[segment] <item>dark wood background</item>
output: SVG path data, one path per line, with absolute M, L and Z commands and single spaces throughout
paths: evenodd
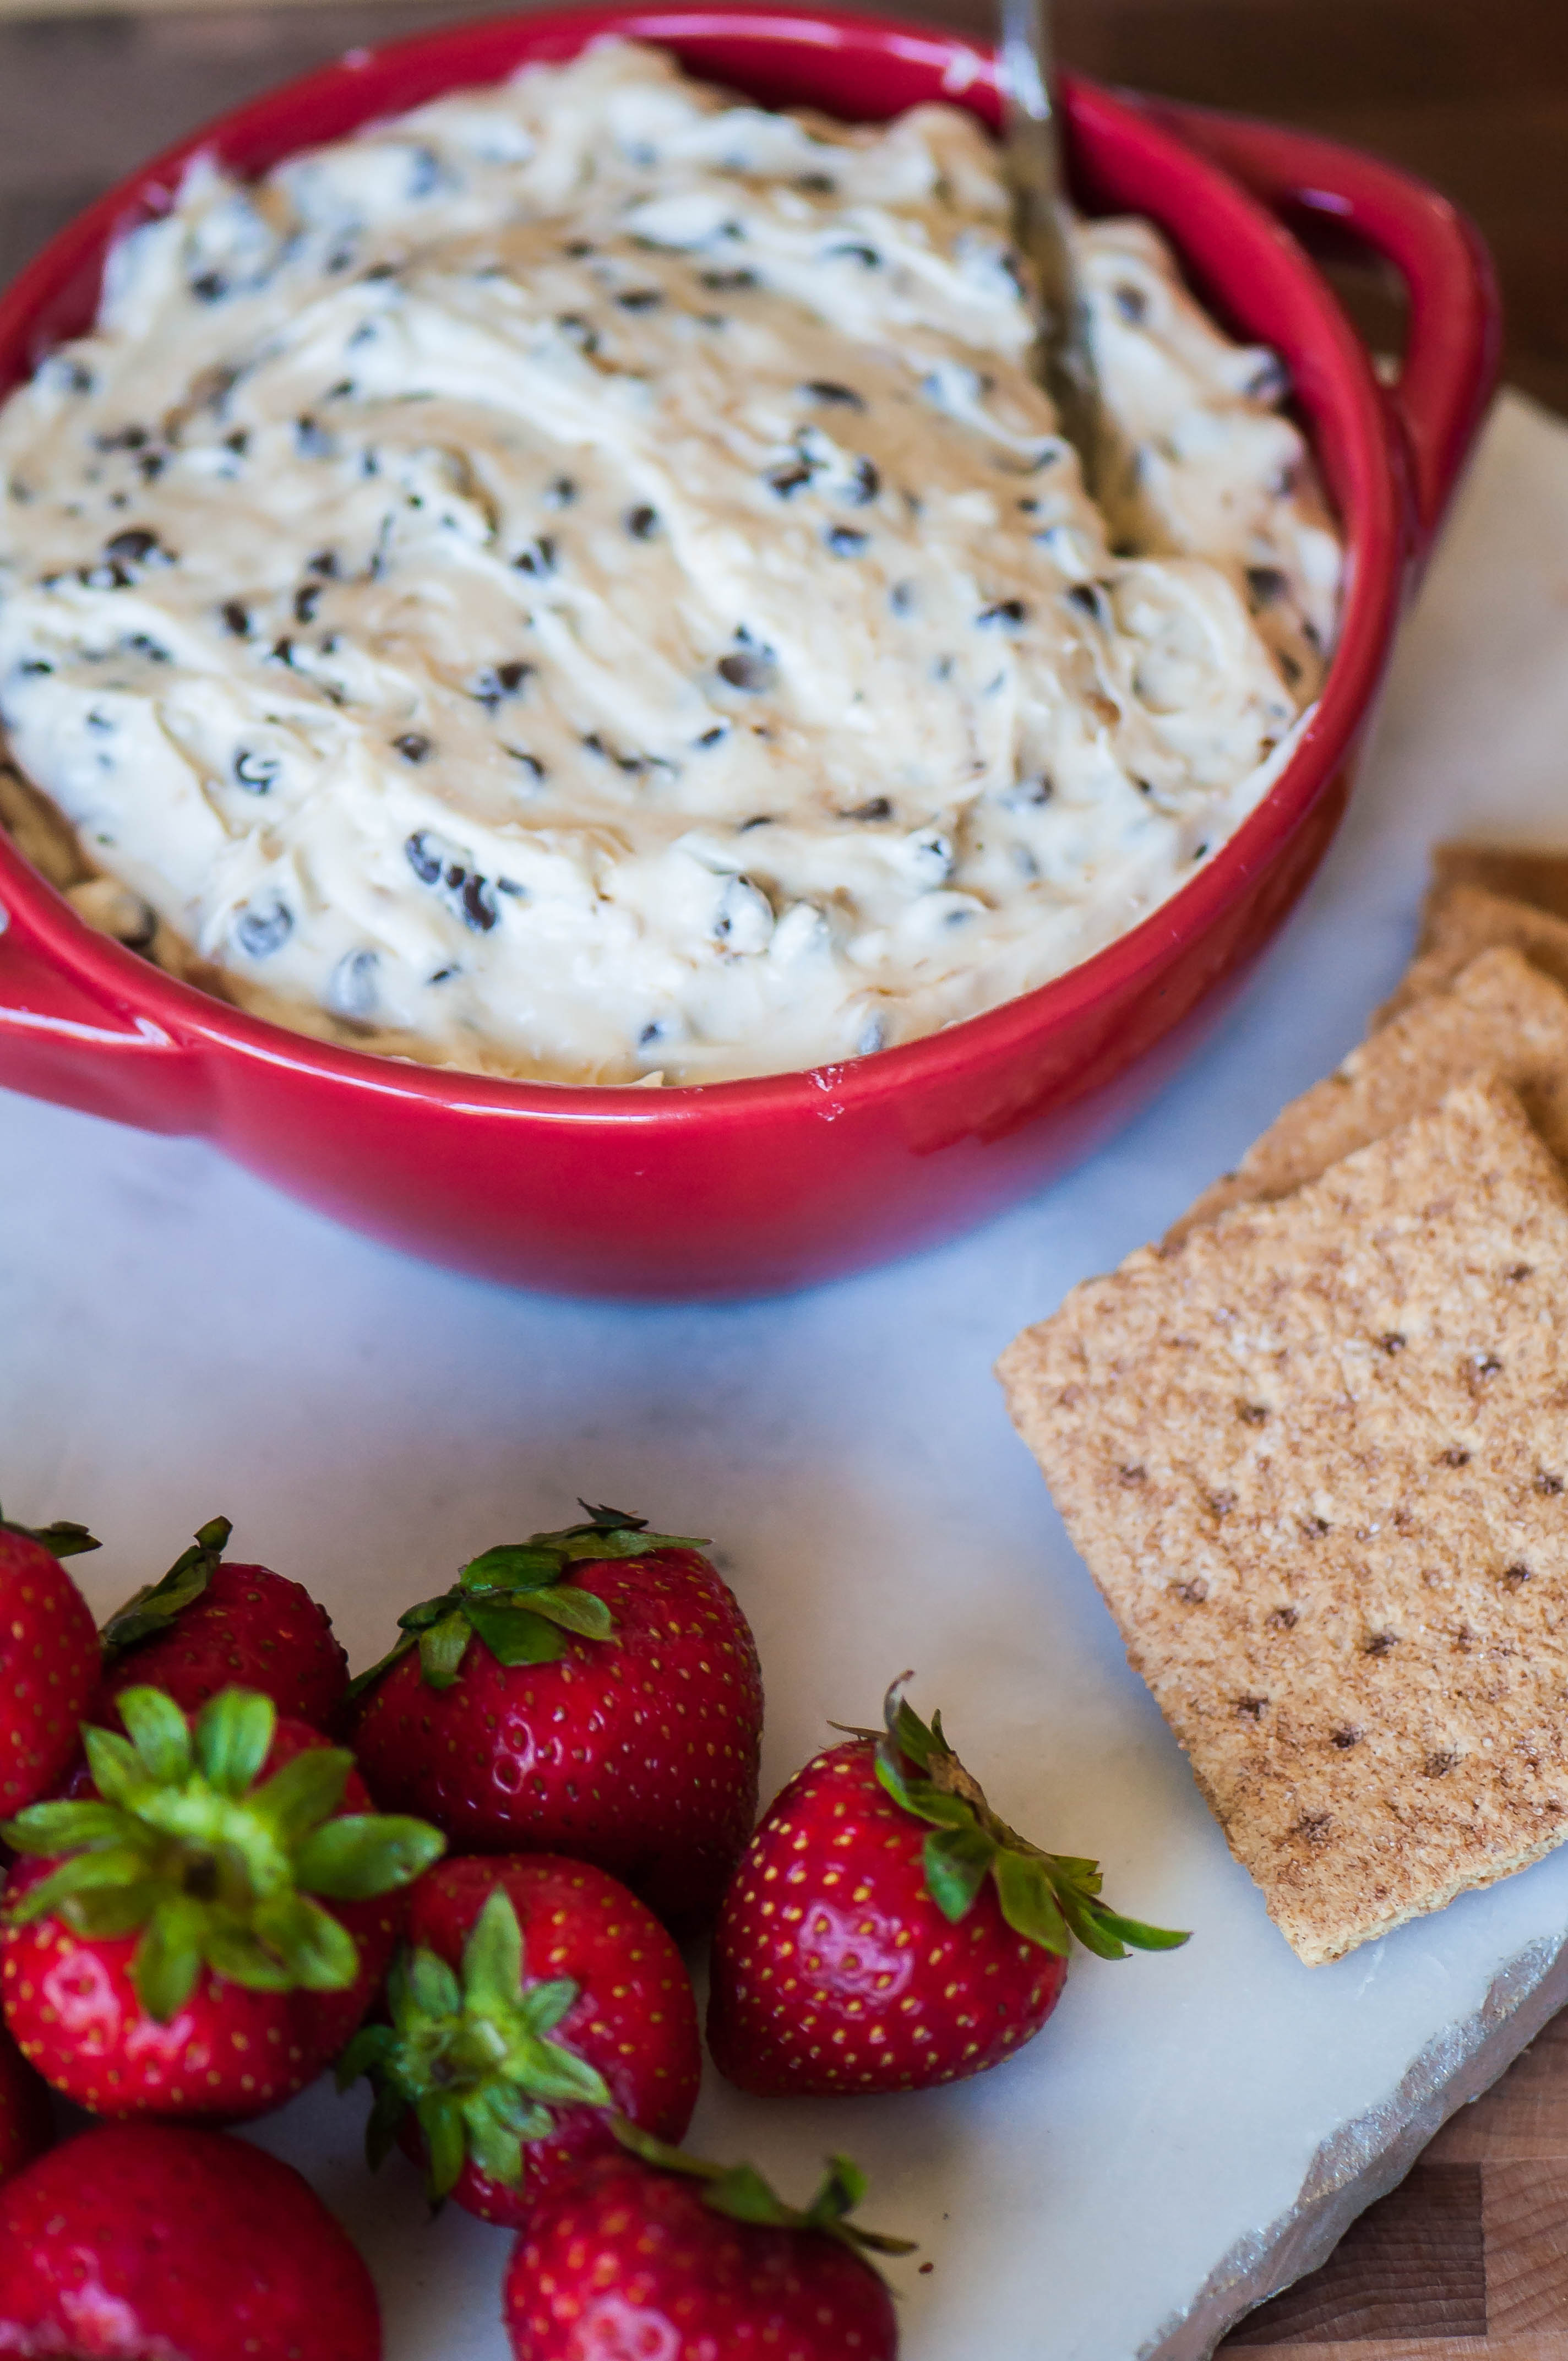
M 1508 377 L 1541 399 L 1568 412 L 1568 0 L 1057 0 L 1065 59 L 1095 76 L 1178 96 L 1291 119 L 1372 148 L 1438 181 L 1477 217 L 1497 254 L 1509 313 Z M 208 115 L 344 49 L 495 8 L 500 0 L 430 0 L 424 5 L 319 5 L 54 17 L 10 15 L 28 0 L 0 0 L 0 277 L 7 277 L 47 235 L 104 185 Z M 901 0 L 902 10 L 980 30 L 990 23 L 989 0 Z M 1346 286 L 1363 324 L 1387 346 L 1397 337 L 1397 312 L 1375 288 Z
M 1433 180 L 1474 213 L 1496 252 L 1508 311 L 1508 378 L 1540 399 L 1568 412 L 1568 0 L 1058 0 L 1065 60 L 1100 79 L 1291 120 L 1373 149 Z M 1568 2361 L 1568 2013 L 1489 2095 L 1447 2128 L 1401 2189 L 1362 2218 L 1326 2268 L 1254 2316 L 1227 2344 L 1226 2352 L 1290 2345 L 1300 2361 Z M 85 202 L 147 155 L 239 98 L 356 46 L 498 7 L 501 0 L 289 7 L 49 17 L 18 14 L 18 0 L 0 0 L 0 280 Z M 1387 288 L 1346 276 L 1340 282 L 1365 330 L 1387 350 L 1398 343 L 1398 307 Z M 981 31 L 991 22 L 986 0 L 901 0 L 900 9 Z

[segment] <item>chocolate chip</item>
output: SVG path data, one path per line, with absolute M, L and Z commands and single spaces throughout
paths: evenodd
M 1266 1620 L 1270 1628 L 1288 1630 L 1295 1628 L 1299 1620 L 1299 1612 L 1294 1607 L 1287 1605 L 1273 1609 Z
M 232 767 L 236 783 L 247 792 L 257 795 L 267 795 L 277 783 L 284 766 L 278 756 L 242 748 L 235 755 Z
M 509 744 L 503 750 L 510 758 L 518 763 L 536 783 L 543 781 L 547 775 L 546 768 L 540 760 L 531 752 Z
M 241 950 L 252 959 L 260 960 L 274 954 L 291 936 L 294 924 L 292 913 L 280 899 L 275 897 L 268 901 L 249 906 L 238 917 L 233 932 Z
M 891 819 L 894 816 L 894 807 L 887 797 L 879 796 L 869 799 L 860 806 L 840 811 L 839 818 L 847 820 L 863 823 L 872 823 Z
M 119 532 L 104 544 L 104 555 L 111 560 L 132 565 L 143 563 L 160 549 L 157 533 L 146 529 L 132 528 Z
M 1359 1743 L 1364 1735 L 1363 1729 L 1354 1725 L 1343 1725 L 1333 1732 L 1331 1742 L 1337 1750 L 1347 1751 Z
M 868 505 L 876 499 L 881 489 L 881 478 L 879 470 L 869 457 L 862 456 L 857 459 L 851 482 L 847 494 L 857 505 Z
M 1296 1831 L 1310 1842 L 1318 1843 L 1325 1841 L 1332 1825 L 1332 1815 L 1324 1809 L 1304 1813 L 1296 1824 Z
M 839 558 L 851 558 L 861 555 L 869 544 L 869 537 L 865 533 L 840 526 L 835 526 L 828 530 L 824 536 L 825 543 L 830 553 Z
M 769 487 L 778 498 L 788 500 L 798 490 L 811 484 L 814 469 L 803 461 L 782 466 L 772 471 L 766 478 Z
M 1517 1562 L 1505 1568 L 1501 1579 L 1506 1586 L 1512 1589 L 1520 1588 L 1532 1578 L 1531 1569 L 1521 1562 Z
M 838 185 L 829 174 L 819 171 L 807 171 L 795 176 L 793 185 L 800 192 L 810 194 L 834 194 Z
M 652 506 L 641 505 L 628 511 L 625 521 L 627 530 L 632 536 L 641 540 L 648 540 L 656 533 L 659 524 L 658 513 Z
M 1113 296 L 1117 311 L 1123 319 L 1133 324 L 1139 323 L 1146 316 L 1149 300 L 1144 291 L 1130 282 L 1120 282 L 1113 289 Z
M 1519 1263 L 1508 1268 L 1504 1275 L 1509 1282 L 1517 1283 L 1522 1281 L 1532 1276 L 1533 1267 L 1526 1263 Z
M 1449 1446 L 1440 1455 L 1441 1463 L 1451 1467 L 1457 1468 L 1469 1465 L 1472 1454 L 1458 1446 Z
M 744 649 L 721 657 L 716 668 L 721 677 L 732 687 L 752 694 L 763 693 L 773 686 L 777 675 L 776 661 L 771 651 Z
M 323 588 L 319 583 L 311 583 L 301 587 L 294 596 L 293 611 L 295 620 L 302 624 L 308 624 L 313 620 Z
M 432 847 L 426 832 L 422 830 L 411 835 L 404 846 L 405 855 L 417 878 L 424 884 L 434 884 L 441 877 L 444 864 L 441 857 Z
M 499 912 L 487 879 L 470 873 L 461 883 L 459 906 L 465 923 L 474 931 L 487 932 L 492 929 L 498 921 Z
M 1023 600 L 1014 598 L 994 602 L 981 609 L 976 620 L 981 628 L 1016 629 L 1025 620 L 1028 609 Z
M 658 289 L 641 288 L 618 292 L 613 300 L 621 308 L 632 313 L 648 311 L 660 306 L 663 300 L 663 292 Z
M 742 291 L 757 285 L 756 273 L 745 269 L 726 270 L 710 270 L 700 273 L 700 283 L 706 290 L 715 292 Z
M 1390 1356 L 1396 1356 L 1405 1349 L 1408 1340 L 1401 1332 L 1386 1332 L 1378 1340 L 1382 1349 Z
M 1540 1494 L 1550 1497 L 1560 1496 L 1565 1488 L 1563 1477 L 1540 1470 L 1534 1477 L 1534 1489 Z
M 416 731 L 409 731 L 400 735 L 392 741 L 393 747 L 410 763 L 419 763 L 427 759 L 433 750 L 433 742 L 426 735 Z
M 874 248 L 861 242 L 849 241 L 827 248 L 825 258 L 852 260 L 868 270 L 880 267 L 882 258 Z
M 1424 1775 L 1434 1778 L 1444 1776 L 1459 1764 L 1461 1758 L 1457 1752 L 1447 1750 L 1429 1754 L 1423 1765 Z
M 1256 611 L 1277 604 L 1287 596 L 1289 587 L 1287 576 L 1278 568 L 1260 566 L 1246 568 L 1246 577 L 1250 606 Z
M 1364 1644 L 1364 1653 L 1371 1657 L 1379 1658 L 1389 1655 L 1398 1643 L 1397 1634 L 1391 1631 L 1385 1630 L 1369 1635 Z
M 248 635 L 250 628 L 250 618 L 245 606 L 239 600 L 229 600 L 223 605 L 221 611 L 223 620 L 230 633 L 236 637 L 243 638 Z
M 1239 1400 L 1236 1404 L 1237 1416 L 1245 1424 L 1259 1426 L 1266 1422 L 1269 1413 L 1266 1406 Z
M 374 1014 L 378 995 L 377 987 L 379 955 L 373 950 L 363 948 L 345 953 L 335 965 L 327 987 L 327 1005 L 340 1016 L 361 1023 L 368 1021 Z
M 857 391 L 837 381 L 817 379 L 805 381 L 800 390 L 809 398 L 823 404 L 843 406 L 858 411 L 865 408 L 864 400 Z
M 554 572 L 556 565 L 556 544 L 552 537 L 542 535 L 521 552 L 512 562 L 516 569 L 532 576 L 545 577 Z
M 1234 1710 L 1238 1717 L 1259 1720 L 1267 1708 L 1269 1700 L 1264 1696 L 1246 1695 L 1235 1699 Z
M 1118 1470 L 1119 1480 L 1124 1486 L 1133 1486 L 1146 1481 L 1146 1470 L 1144 1466 L 1137 1464 L 1121 1466 Z
M 1174 1595 L 1187 1604 L 1195 1605 L 1204 1603 L 1209 1596 L 1209 1584 L 1205 1579 L 1199 1577 L 1190 1580 L 1177 1582 L 1171 1586 Z

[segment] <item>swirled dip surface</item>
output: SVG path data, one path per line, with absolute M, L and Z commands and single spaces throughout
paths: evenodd
M 0 706 L 18 764 L 74 829 L 88 915 L 143 939 L 244 1004 L 296 1027 L 460 1067 L 571 1081 L 699 1080 L 809 1066 L 923 1034 L 1046 980 L 1136 921 L 1238 824 L 1316 683 L 1333 625 L 1339 560 L 1271 355 L 1229 343 L 1184 292 L 1160 238 L 1136 221 L 1085 226 L 1081 256 L 1114 448 L 1101 511 L 1027 367 L 1031 335 L 994 149 L 967 115 L 926 105 L 884 128 L 855 128 L 734 104 L 650 51 L 620 43 L 426 108 L 241 186 L 197 168 L 172 212 L 117 248 L 94 332 L 55 355 L 0 415 Z

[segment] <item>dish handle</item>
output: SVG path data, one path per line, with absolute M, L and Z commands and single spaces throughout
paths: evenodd
M 182 1134 L 206 1130 L 204 1069 L 198 1052 L 129 1003 L 81 977 L 34 934 L 16 906 L 0 863 L 0 1086 L 145 1129 Z
M 1392 166 L 1316 135 L 1173 102 L 1144 102 L 1152 117 L 1219 165 L 1311 243 L 1324 232 L 1386 259 L 1402 277 L 1409 298 L 1409 332 L 1398 375 L 1383 388 L 1409 455 L 1418 559 L 1430 549 L 1464 467 L 1497 379 L 1501 346 L 1501 302 L 1490 255 L 1475 224 L 1437 190 Z

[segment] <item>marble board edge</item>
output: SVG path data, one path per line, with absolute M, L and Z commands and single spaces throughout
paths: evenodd
M 1568 1939 L 1541 1937 L 1502 1965 L 1472 2016 L 1445 2029 L 1427 2044 L 1387 2098 L 1342 2125 L 1318 2148 L 1290 2209 L 1266 2228 L 1247 2234 L 1222 2259 L 1188 2306 L 1140 2348 L 1135 2361 L 1210 2361 L 1219 2342 L 1248 2312 L 1322 2265 L 1358 2213 L 1397 2186 L 1445 2121 L 1462 2106 L 1484 2094 L 1568 2000 Z

